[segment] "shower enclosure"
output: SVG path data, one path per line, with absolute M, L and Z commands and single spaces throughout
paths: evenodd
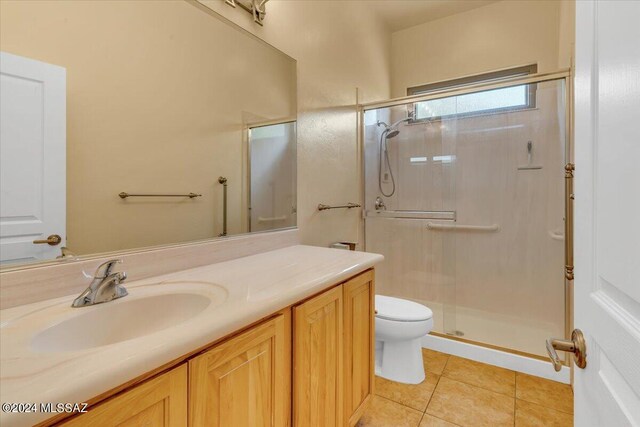
M 545 340 L 553 336 L 562 337 L 566 335 L 567 309 L 565 275 L 565 165 L 569 160 L 567 94 L 567 73 L 556 73 L 483 84 L 363 106 L 361 119 L 362 127 L 365 205 L 365 250 L 384 254 L 385 260 L 377 270 L 377 293 L 422 302 L 434 311 L 434 333 L 533 356 L 546 356 Z

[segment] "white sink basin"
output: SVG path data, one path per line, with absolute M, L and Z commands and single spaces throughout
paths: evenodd
M 109 345 L 151 334 L 183 323 L 200 314 L 212 304 L 219 305 L 226 299 L 226 292 L 220 293 L 221 288 L 214 285 L 206 287 L 208 292 L 190 292 L 189 287 L 172 286 L 169 293 L 153 294 L 148 288 L 136 294 L 136 289 L 130 289 L 130 295 L 117 300 L 88 307 L 70 309 L 64 319 L 36 333 L 31 340 L 31 347 L 33 351 L 45 353 L 75 351 Z M 219 291 L 211 293 L 211 288 Z

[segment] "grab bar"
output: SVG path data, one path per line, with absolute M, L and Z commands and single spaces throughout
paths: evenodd
M 486 226 L 465 225 L 443 224 L 439 224 L 428 222 L 426 226 L 428 229 L 435 230 L 450 231 L 448 230 L 470 231 L 495 232 L 499 230 L 499 224 L 494 224 Z
M 227 235 L 227 178 L 221 176 L 218 178 L 218 182 L 223 185 L 223 229 L 222 233 L 219 234 L 220 238 Z
M 275 217 L 258 217 L 258 222 L 270 222 L 286 220 L 287 218 L 287 216 L 283 216 L 285 215 L 281 216 Z

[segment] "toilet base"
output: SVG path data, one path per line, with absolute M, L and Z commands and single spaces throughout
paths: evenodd
M 411 340 L 393 341 L 376 341 L 376 375 L 393 381 L 410 384 L 418 384 L 424 381 L 425 375 L 421 346 L 421 338 Z

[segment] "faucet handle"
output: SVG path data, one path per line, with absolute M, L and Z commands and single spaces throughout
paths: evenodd
M 96 270 L 94 274 L 94 278 L 100 279 L 108 277 L 111 273 L 115 265 L 119 263 L 123 263 L 123 259 L 113 259 L 105 262 L 99 265 Z

